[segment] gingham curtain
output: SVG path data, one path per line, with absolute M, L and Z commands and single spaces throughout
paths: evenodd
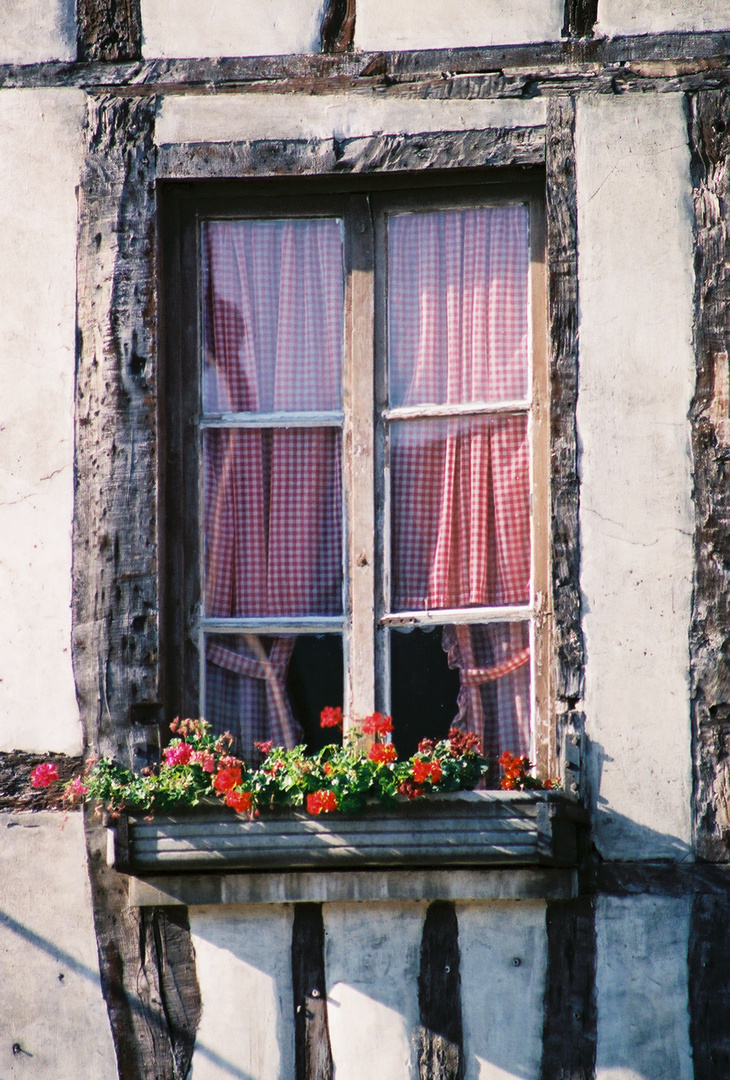
M 204 360 L 203 397 L 204 413 L 317 411 L 340 409 L 343 327 L 343 268 L 340 223 L 334 219 L 212 222 L 203 227 Z M 222 428 L 205 432 L 203 472 L 204 526 L 204 612 L 210 616 L 281 616 L 338 614 L 342 611 L 341 498 L 340 433 L 330 428 L 238 430 Z M 234 731 L 242 749 L 268 737 L 292 746 L 300 736 L 285 694 L 286 676 L 294 639 L 248 636 L 211 639 L 206 648 L 206 711 L 215 729 Z
M 525 206 L 400 214 L 390 219 L 388 234 L 388 322 L 391 405 L 403 405 L 509 401 L 528 397 L 528 218 Z M 527 416 L 523 415 L 395 422 L 391 432 L 392 504 L 392 608 L 398 610 L 522 604 L 528 602 L 530 577 L 529 452 Z M 503 624 L 478 627 L 448 627 L 442 638 L 451 666 L 459 669 L 461 686 L 456 724 L 479 734 L 493 759 L 504 748 L 520 754 L 529 750 L 529 627 L 525 624 Z

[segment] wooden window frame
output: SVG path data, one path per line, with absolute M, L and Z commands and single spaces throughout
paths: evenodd
M 377 493 L 378 476 L 387 492 L 382 416 L 385 406 L 384 351 L 385 289 L 383 228 L 387 211 L 399 209 L 527 203 L 530 217 L 531 397 L 512 412 L 531 410 L 531 506 L 532 602 L 518 613 L 532 623 L 533 750 L 540 775 L 554 775 L 557 762 L 551 671 L 550 454 L 544 175 L 537 169 L 531 178 L 501 170 L 468 169 L 422 174 L 334 178 L 292 178 L 167 185 L 161 201 L 160 279 L 162 296 L 160 392 L 161 572 L 161 638 L 163 699 L 167 716 L 197 714 L 200 708 L 201 630 L 248 629 L 264 632 L 340 630 L 333 620 L 200 620 L 200 575 L 198 247 L 199 222 L 204 219 L 324 216 L 344 217 L 352 223 L 345 230 L 345 361 L 343 375 L 343 513 L 346 584 L 342 629 L 345 664 L 345 714 L 357 718 L 388 707 L 388 626 L 496 621 L 495 615 L 514 619 L 519 610 L 473 609 L 455 612 L 388 613 L 385 567 L 387 526 L 386 499 Z M 487 414 L 495 409 L 468 406 L 418 410 L 424 415 Z M 407 415 L 405 410 L 388 410 L 389 419 Z

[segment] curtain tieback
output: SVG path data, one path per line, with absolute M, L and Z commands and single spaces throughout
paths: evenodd
M 529 662 L 530 652 L 529 648 L 525 648 L 514 654 L 506 660 L 489 668 L 465 668 L 461 670 L 461 683 L 466 686 L 477 687 L 497 680 L 517 670 Z

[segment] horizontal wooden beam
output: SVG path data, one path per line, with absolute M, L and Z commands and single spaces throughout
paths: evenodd
M 310 83 L 328 82 L 333 90 L 345 88 L 349 83 L 363 85 L 373 81 L 385 84 L 411 79 L 423 80 L 435 75 L 444 85 L 444 96 L 453 96 L 447 85 L 457 76 L 496 76 L 505 94 L 520 97 L 520 83 L 536 81 L 533 91 L 560 92 L 554 81 L 555 72 L 579 71 L 586 89 L 590 91 L 590 76 L 610 67 L 609 77 L 621 82 L 632 74 L 619 66 L 637 61 L 682 61 L 700 73 L 707 68 L 707 60 L 725 63 L 730 51 L 730 32 L 688 32 L 549 42 L 540 44 L 487 46 L 472 48 L 371 53 L 307 54 L 229 58 L 161 59 L 127 62 L 99 62 L 15 64 L 0 64 L 0 88 L 47 85 L 74 86 L 103 91 L 121 89 L 125 94 L 171 92 L 181 89 L 213 94 L 223 87 L 265 89 L 277 83 L 306 80 Z

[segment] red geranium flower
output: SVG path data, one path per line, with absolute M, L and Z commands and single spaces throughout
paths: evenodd
M 395 746 L 391 744 L 374 743 L 368 752 L 368 758 L 372 761 L 379 764 L 391 762 L 396 760 L 397 754 Z
M 213 788 L 218 792 L 229 792 L 242 782 L 242 778 L 241 769 L 237 767 L 226 767 L 219 770 L 213 779 L 212 784 Z
M 416 759 L 413 764 L 412 769 L 413 780 L 418 784 L 422 784 L 429 780 L 433 783 L 438 782 L 442 776 L 442 770 L 439 761 L 425 762 Z
M 362 729 L 364 734 L 379 735 L 385 735 L 390 734 L 393 730 L 392 718 L 376 712 L 364 719 Z
M 59 779 L 59 775 L 56 765 L 50 762 L 46 762 L 40 764 L 33 769 L 31 776 L 31 783 L 32 787 L 37 788 L 47 787 Z
M 242 813 L 250 810 L 252 803 L 252 796 L 250 792 L 234 791 L 227 791 L 224 801 L 226 805 L 231 807 L 238 812 Z
M 337 800 L 334 792 L 324 790 L 320 790 L 306 796 L 306 808 L 308 813 L 315 815 L 325 812 L 329 812 L 337 809 Z
M 401 794 L 405 796 L 409 799 L 415 799 L 422 795 L 424 790 L 422 786 L 410 780 L 405 780 L 400 783 L 397 790 Z
M 322 728 L 335 727 L 342 727 L 343 721 L 342 709 L 339 707 L 331 707 L 327 706 L 321 711 L 320 718 L 320 725 Z

